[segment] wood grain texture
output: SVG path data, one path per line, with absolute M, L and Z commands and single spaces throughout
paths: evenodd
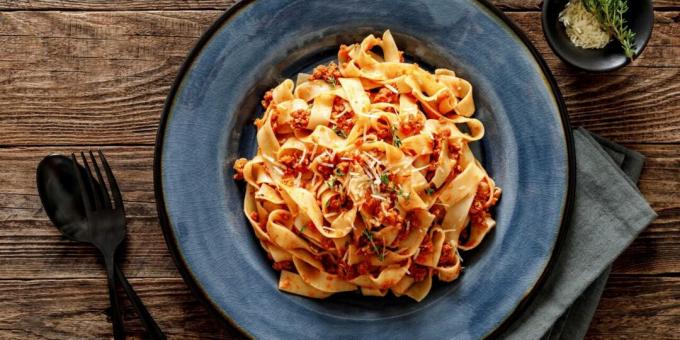
M 109 305 L 107 285 L 105 276 L 91 279 L 35 280 L 0 280 L 0 305 L 2 309 L 0 316 L 0 339 L 26 339 L 45 338 L 56 339 L 111 338 L 111 329 L 107 313 Z M 171 339 L 212 339 L 235 338 L 238 334 L 234 329 L 221 327 L 218 321 L 208 314 L 194 297 L 180 278 L 147 279 L 130 279 L 131 284 L 165 333 Z M 129 302 L 120 290 L 126 333 L 129 338 L 143 339 L 144 330 Z
M 0 311 L 0 335 L 1 339 L 109 337 L 111 329 L 104 312 L 108 305 L 105 275 L 95 249 L 62 239 L 43 212 L 35 188 L 35 166 L 44 155 L 53 152 L 68 153 L 102 145 L 118 177 L 125 200 L 129 227 L 121 266 L 158 322 L 171 338 L 234 338 L 234 329 L 223 329 L 207 315 L 181 280 L 165 244 L 156 215 L 152 178 L 153 142 L 164 99 L 185 56 L 204 30 L 234 1 L 124 0 L 0 0 L 0 122 Z M 569 68 L 554 55 L 545 42 L 540 23 L 540 0 L 500 0 L 496 2 L 528 34 L 551 67 L 566 101 L 573 122 L 647 155 L 647 163 L 640 180 L 640 189 L 660 216 L 617 260 L 587 338 L 592 339 L 627 338 L 673 338 L 680 334 L 680 114 L 680 0 L 653 1 L 656 8 L 654 34 L 642 57 L 624 69 L 608 74 L 589 74 Z M 129 305 L 125 305 L 128 334 L 139 339 L 143 332 Z
M 612 274 L 609 279 L 587 337 L 589 339 L 619 339 L 623 338 L 638 339 L 677 339 L 680 316 L 680 277 L 642 277 L 636 278 Z
M 0 104 L 4 107 L 0 122 L 0 144 L 82 144 L 76 138 L 85 138 L 90 144 L 152 144 L 154 139 L 158 118 L 166 96 L 182 61 L 203 30 L 215 19 L 219 12 L 157 12 L 89 13 L 25 12 L 0 13 L 0 44 L 6 49 L 0 58 Z
M 0 145 L 152 145 L 165 97 L 185 56 L 202 32 L 222 12 L 218 11 L 163 11 L 159 12 L 0 12 L 0 41 L 5 51 L 0 58 L 0 104 L 4 108 L 0 119 Z M 632 65 L 616 72 L 602 75 L 581 72 L 564 65 L 551 51 L 543 38 L 539 12 L 508 13 L 525 31 L 545 57 L 554 72 L 568 106 L 572 122 L 619 142 L 636 143 L 680 143 L 680 12 L 657 12 L 654 35 L 644 54 Z
M 109 336 L 110 330 L 105 311 L 108 306 L 106 280 L 102 277 L 92 279 L 34 280 L 0 280 L 0 304 L 3 308 L 0 318 L 0 338 L 6 339 L 25 338 L 80 338 L 85 334 L 89 337 L 105 338 Z M 667 278 L 655 277 L 633 278 L 612 274 L 589 333 L 589 338 L 608 338 L 624 336 L 635 338 L 673 338 L 680 318 L 680 278 Z M 179 278 L 146 279 L 131 279 L 131 283 L 165 332 L 172 338 L 230 338 L 235 336 L 233 329 L 223 329 L 201 307 Z M 130 305 L 125 301 L 125 324 L 130 336 L 142 337 L 142 327 L 136 320 Z
M 0 10 L 84 10 L 93 11 L 148 10 L 225 10 L 237 1 L 233 0 L 158 0 L 153 1 L 145 0 L 118 0 L 114 2 L 106 0 L 72 0 L 68 1 L 58 0 L 0 0 Z M 491 0 L 492 3 L 503 10 L 524 10 L 522 11 L 532 10 L 537 11 L 541 9 L 542 4 L 542 0 Z M 676 0 L 656 0 L 652 3 L 657 10 L 672 9 L 680 8 L 680 1 Z

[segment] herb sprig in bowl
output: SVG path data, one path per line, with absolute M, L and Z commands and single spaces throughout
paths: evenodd
M 620 42 L 626 56 L 632 60 L 635 55 L 634 49 L 635 39 L 635 34 L 628 26 L 624 17 L 625 14 L 628 10 L 627 0 L 581 0 L 585 8 L 596 17 L 601 26 L 605 29 L 616 39 Z

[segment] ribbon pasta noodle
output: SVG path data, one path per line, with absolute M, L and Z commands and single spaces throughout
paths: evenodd
M 495 223 L 488 210 L 496 204 L 501 192 L 471 152 L 468 144 L 483 137 L 485 128 L 480 121 L 471 117 L 475 110 L 471 84 L 448 69 L 438 69 L 431 73 L 412 63 L 405 63 L 390 32 L 386 31 L 380 39 L 370 34 L 361 43 L 339 47 L 338 64 L 319 65 L 312 74 L 300 74 L 296 81 L 286 80 L 266 93 L 262 102 L 265 109 L 263 117 L 256 120 L 258 152 L 251 160 L 240 159 L 235 162 L 235 178 L 247 181 L 244 211 L 261 245 L 273 262 L 274 269 L 280 271 L 279 290 L 313 298 L 324 298 L 338 292 L 359 291 L 364 295 L 383 296 L 389 292 L 421 301 L 430 291 L 434 277 L 449 282 L 457 279 L 463 269 L 459 252 L 476 248 Z

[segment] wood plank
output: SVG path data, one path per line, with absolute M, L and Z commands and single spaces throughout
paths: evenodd
M 238 0 L 157 0 L 153 1 L 143 0 L 118 0 L 114 2 L 107 0 L 71 0 L 67 1 L 59 0 L 0 0 L 0 11 L 17 10 L 35 11 L 58 10 L 97 11 L 138 11 L 161 10 L 224 10 L 232 6 Z
M 93 279 L 31 280 L 0 280 L 0 303 L 3 307 L 3 312 L 0 316 L 0 338 L 6 338 L 76 338 L 86 334 L 93 337 L 109 337 L 110 329 L 104 312 L 108 304 L 105 278 Z M 667 278 L 651 277 L 641 278 L 613 275 L 610 279 L 589 333 L 589 338 L 602 338 L 615 336 L 669 338 L 677 334 L 677 325 L 680 320 L 680 278 Z M 179 278 L 155 279 L 131 279 L 132 284 L 162 328 L 170 337 L 193 338 L 228 338 L 235 335 L 233 329 L 221 329 L 196 300 Z M 142 329 L 135 319 L 131 307 L 125 303 L 125 314 L 126 326 L 131 336 L 142 336 Z
M 0 280 L 0 305 L 3 311 L 0 315 L 0 338 L 7 339 L 49 338 L 54 339 L 111 338 L 111 326 L 107 319 L 106 309 L 109 308 L 108 292 L 105 276 L 94 279 L 35 280 Z M 196 300 L 182 280 L 178 278 L 158 279 L 130 279 L 131 283 L 168 338 L 195 339 L 215 339 L 234 338 L 239 334 L 234 329 L 221 327 L 217 320 Z M 122 300 L 127 338 L 143 339 L 144 331 L 131 305 L 121 290 L 119 294 Z
M 150 145 L 154 143 L 157 124 L 165 98 L 181 62 L 202 32 L 222 12 L 218 11 L 164 11 L 160 12 L 12 12 L 0 13 L 0 43 L 4 48 L 0 63 L 0 104 L 4 107 L 0 119 L 0 146 L 21 145 L 105 145 L 128 144 Z M 630 143 L 680 143 L 680 12 L 657 12 L 653 37 L 644 54 L 633 64 L 619 71 L 607 74 L 587 74 L 570 68 L 559 61 L 546 44 L 541 30 L 539 13 L 514 12 L 509 14 L 528 34 L 543 54 L 556 75 L 574 124 L 584 126 L 616 141 Z
M 59 147 L 14 147 L 0 150 L 0 212 L 0 277 L 20 279 L 49 278 L 93 278 L 104 274 L 96 251 L 88 246 L 63 240 L 44 214 L 35 187 L 35 166 L 44 155 L 54 152 L 66 153 L 81 150 Z M 631 246 L 616 262 L 614 269 L 615 273 L 638 274 L 680 274 L 680 254 L 677 250 L 680 246 L 680 148 L 674 145 L 637 144 L 628 146 L 647 155 L 647 164 L 640 181 L 642 191 L 660 216 Z M 126 274 L 131 277 L 177 277 L 177 272 L 166 246 L 157 220 L 154 200 L 152 172 L 153 147 L 134 147 L 108 147 L 104 149 L 121 186 L 128 215 L 128 236 L 122 262 Z
M 183 0 L 159 0 L 155 1 L 133 0 L 119 0 L 114 3 L 106 0 L 72 0 L 66 2 L 62 0 L 0 0 L 0 10 L 79 10 L 102 11 L 139 10 L 206 10 L 210 9 L 221 10 L 226 9 L 236 2 L 235 0 L 195 0 L 191 1 Z M 492 3 L 501 9 L 506 10 L 530 10 L 537 11 L 541 9 L 542 5 L 542 0 L 492 0 Z M 656 9 L 680 8 L 680 2 L 677 0 L 656 0 L 652 3 Z
M 680 278 L 674 277 L 665 278 L 661 277 L 642 277 L 638 278 L 611 274 L 586 339 L 600 339 L 623 338 L 639 339 L 643 338 L 666 339 L 677 338 L 678 326 L 680 322 Z
M 219 15 L 219 11 L 206 12 L 136 12 L 90 13 L 22 12 L 0 13 L 0 43 L 5 50 L 0 60 L 0 104 L 7 108 L 0 118 L 0 144 L 62 144 L 83 144 L 77 139 L 86 139 L 92 144 L 153 144 L 157 124 L 164 101 L 180 65 L 191 47 L 207 26 Z
M 614 264 L 613 272 L 630 274 L 641 273 L 659 274 L 668 273 L 674 273 L 680 271 L 680 259 L 675 256 L 680 248 L 680 148 L 676 145 L 626 145 L 630 148 L 642 152 L 647 158 L 639 183 L 640 190 L 650 202 L 659 216 L 655 222 L 637 238 L 635 242 L 620 256 Z

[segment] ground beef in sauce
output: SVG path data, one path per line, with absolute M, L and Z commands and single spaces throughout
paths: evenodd
M 430 213 L 434 214 L 435 218 L 433 223 L 437 224 L 441 223 L 445 216 L 446 212 L 446 211 L 445 207 L 440 204 L 434 204 L 430 210 Z
M 367 193 L 366 201 L 364 202 L 363 206 L 366 210 L 369 213 L 374 216 L 377 216 L 381 209 L 380 206 L 381 200 L 379 200 L 371 196 Z
M 416 258 L 416 262 L 422 262 L 428 254 L 432 253 L 433 251 L 433 244 L 429 234 L 426 234 L 420 246 L 420 249 L 419 254 Z
M 408 136 L 415 135 L 421 131 L 425 123 L 425 119 L 422 115 L 418 114 L 411 114 L 406 116 L 403 120 L 400 125 L 400 130 L 404 136 Z
M 329 212 L 337 211 L 346 204 L 347 198 L 346 200 L 346 196 L 338 194 L 331 197 L 328 202 L 326 207 Z
M 293 271 L 293 264 L 291 260 L 283 260 L 285 261 L 274 262 L 272 266 L 276 271 L 286 270 L 289 271 Z
M 380 208 L 380 211 L 378 215 L 378 218 L 383 225 L 388 226 L 402 225 L 404 219 L 400 216 L 398 211 L 395 209 L 386 209 L 387 213 L 386 215 Z
M 243 174 L 243 170 L 248 161 L 248 160 L 244 158 L 240 158 L 235 161 L 233 168 L 235 173 L 233 177 L 233 178 L 238 180 L 243 179 L 244 179 Z
M 317 66 L 313 71 L 313 73 L 308 80 L 318 80 L 316 79 L 323 80 L 328 82 L 335 83 L 338 78 L 342 77 L 342 76 L 335 63 L 330 63 L 328 66 L 322 65 Z
M 321 247 L 327 250 L 334 249 L 335 247 L 335 243 L 330 239 L 326 238 L 322 238 L 321 241 Z
M 358 274 L 356 266 L 350 265 L 344 261 L 342 260 L 338 262 L 337 270 L 337 274 L 340 279 L 347 280 L 351 280 L 357 277 L 360 274 Z
M 287 176 L 291 176 L 295 177 L 299 173 L 305 173 L 309 172 L 309 165 L 310 163 L 309 154 L 303 159 L 301 159 L 303 153 L 300 151 L 295 151 L 292 153 L 288 153 L 283 155 L 279 158 L 279 162 L 284 165 L 284 174 Z
M 292 124 L 293 128 L 298 129 L 306 129 L 309 122 L 310 112 L 310 111 L 300 109 L 302 110 L 297 110 L 292 112 L 291 115 L 293 121 Z
M 328 254 L 322 254 L 320 258 L 320 260 L 324 268 L 324 271 L 328 272 L 330 274 L 337 274 L 338 270 L 338 268 L 333 257 Z
M 334 100 L 331 113 L 331 117 L 335 120 L 336 124 L 336 128 L 342 130 L 346 135 L 349 134 L 355 123 L 355 115 L 351 108 L 350 104 L 345 100 L 340 97 L 336 96 Z
M 389 122 L 382 119 L 379 119 L 377 124 L 374 129 L 377 137 L 382 140 L 386 140 L 388 141 L 392 139 L 392 127 Z
M 410 233 L 411 229 L 417 227 L 418 223 L 418 219 L 417 215 L 412 212 L 414 211 L 409 211 L 404 218 L 398 235 L 395 241 L 396 244 L 398 244 L 406 239 Z
M 453 248 L 449 243 L 445 243 L 442 248 L 442 250 L 440 258 L 438 264 L 439 267 L 449 267 L 455 265 L 457 262 L 456 255 Z
M 264 94 L 263 99 L 261 102 L 262 105 L 265 109 L 268 108 L 271 103 L 273 99 L 273 91 L 271 90 L 269 90 Z
M 399 94 L 394 92 L 386 87 L 382 87 L 376 92 L 369 92 L 369 96 L 372 103 L 379 103 L 381 102 L 386 103 L 399 104 Z
M 485 221 L 488 216 L 490 216 L 489 210 L 497 201 L 500 196 L 500 189 L 496 189 L 492 194 L 489 184 L 484 180 L 479 184 L 478 189 L 470 209 L 470 215 L 472 226 L 485 226 Z
M 316 169 L 322 176 L 324 180 L 328 179 L 333 173 L 335 171 L 336 165 L 338 162 L 339 158 L 337 154 L 333 157 L 326 155 L 321 156 L 320 162 L 317 166 Z M 332 166 L 325 165 L 327 164 Z
M 371 272 L 371 266 L 369 262 L 367 261 L 363 261 L 365 262 L 361 262 L 358 266 L 357 271 L 360 275 L 364 275 L 372 273 Z
M 348 101 L 338 96 L 337 95 L 334 99 L 332 109 L 332 116 L 336 116 L 345 111 L 351 111 L 351 107 Z
M 417 282 L 423 281 L 428 274 L 428 268 L 424 266 L 419 265 L 415 263 L 412 263 L 409 268 L 407 272 L 411 273 L 406 275 L 410 276 Z

